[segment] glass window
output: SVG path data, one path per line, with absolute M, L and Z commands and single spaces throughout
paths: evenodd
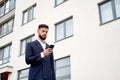
M 64 2 L 64 0 L 56 0 L 56 5 L 58 5 Z
M 56 79 L 59 80 L 71 80 L 70 74 L 71 76 L 70 65 L 70 57 L 67 57 L 62 59 L 56 60 L 55 65 L 56 65 L 55 69 L 56 67 Z M 61 72 L 62 72 L 62 73 L 61 74 Z
M 55 28 L 56 32 L 55 30 L 56 34 L 55 32 L 56 36 L 55 40 L 57 41 L 63 39 L 72 35 L 73 35 L 73 20 L 74 19 L 70 18 L 66 20 L 65 20 L 60 23 L 56 24 L 56 28 L 55 26 L 56 30 Z
M 64 38 L 64 23 L 62 23 L 56 26 L 56 40 L 60 40 Z
M 10 53 L 11 53 L 10 49 L 11 45 L 7 45 L 9 46 L 5 46 L 5 47 L 0 49 L 0 64 L 7 63 L 9 61 L 10 57 Z
M 5 13 L 8 13 L 9 11 L 9 5 L 10 3 L 9 2 L 11 1 L 7 0 L 6 3 L 5 9 Z
M 8 23 L 8 32 L 11 32 L 13 29 L 13 20 L 10 20 Z
M 3 0 L 2 4 L 0 4 L 0 17 L 4 15 L 14 8 L 15 8 L 15 2 L 17 1 L 13 0 Z
M 68 0 L 55 0 L 55 6 L 57 6 L 65 2 L 66 1 Z
M 5 23 L 0 26 L 0 36 L 3 36 L 13 31 L 14 23 L 14 19 L 13 19 L 9 20 L 9 21 Z
M 120 0 L 106 0 L 98 4 L 99 5 L 100 15 L 100 22 L 101 24 L 114 20 L 118 19 L 120 16 Z
M 4 13 L 4 4 L 3 4 L 1 5 L 0 6 L 0 18 Z
M 10 46 L 8 46 L 4 48 L 4 52 L 3 59 L 3 63 L 5 63 L 9 61 L 9 58 Z
M 4 27 L 5 26 L 1 25 L 0 30 L 1 33 L 0 36 L 4 35 Z
M 113 19 L 113 15 L 112 10 L 111 1 L 108 2 L 100 6 L 101 16 L 102 23 L 108 22 L 109 21 Z
M 34 35 L 29 37 L 28 37 L 22 40 L 21 41 L 21 46 L 20 55 L 24 55 L 25 53 L 26 44 L 31 41 L 35 40 L 35 36 Z
M 32 6 L 29 10 L 29 17 L 28 18 L 30 22 L 33 18 L 33 15 L 34 11 L 33 13 L 34 10 Z
M 11 10 L 15 8 L 15 0 L 10 0 L 9 4 L 10 3 L 9 5 L 10 9 Z
M 3 34 L 6 34 L 7 32 L 7 24 L 6 22 L 3 26 Z
M 66 23 L 66 37 L 68 37 L 72 35 L 73 35 L 73 19 L 69 19 L 71 20 L 67 20 Z
M 19 76 L 18 80 L 28 80 L 28 76 L 29 72 L 28 74 L 29 70 L 30 69 L 27 69 L 19 71 L 18 77 Z
M 27 23 L 28 21 L 28 12 L 26 10 L 23 14 L 23 24 Z
M 24 24 L 34 19 L 35 17 L 35 10 L 36 12 L 35 8 L 36 10 L 36 5 L 33 6 L 29 8 L 25 11 L 23 13 L 23 24 Z
M 34 6 L 33 9 L 33 18 L 36 18 L 36 6 Z
M 25 50 L 26 44 L 26 40 L 23 40 L 21 43 L 21 55 L 24 54 L 25 54 Z
M 117 17 L 120 17 L 120 0 L 115 0 L 115 4 Z

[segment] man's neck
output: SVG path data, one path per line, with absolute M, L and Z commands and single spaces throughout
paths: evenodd
M 41 40 L 39 37 L 38 40 L 44 44 L 45 44 L 45 40 Z

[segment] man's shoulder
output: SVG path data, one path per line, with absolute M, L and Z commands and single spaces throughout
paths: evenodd
M 26 44 L 30 45 L 34 45 L 36 41 L 36 40 L 32 41 L 31 41 Z

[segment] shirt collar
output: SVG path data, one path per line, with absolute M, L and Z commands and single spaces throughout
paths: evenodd
M 37 39 L 40 44 L 46 44 L 46 42 L 44 43 L 39 40 L 39 39 Z

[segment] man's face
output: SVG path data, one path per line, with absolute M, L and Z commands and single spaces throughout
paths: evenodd
M 38 33 L 39 37 L 41 40 L 45 40 L 47 36 L 48 30 L 48 28 L 40 28 L 39 30 L 38 28 Z

